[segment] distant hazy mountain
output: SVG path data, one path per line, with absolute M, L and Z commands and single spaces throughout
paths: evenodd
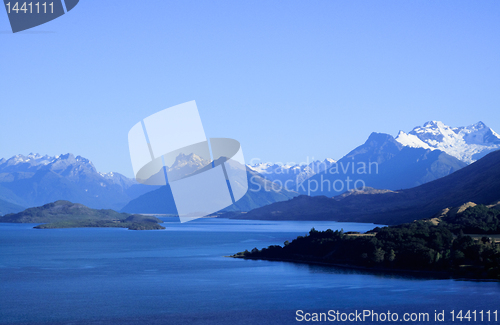
M 247 168 L 247 174 L 249 189 L 245 195 L 234 204 L 222 210 L 225 211 L 247 211 L 276 202 L 287 200 L 298 195 L 298 193 L 281 188 L 275 184 L 261 176 L 259 173 Z M 129 202 L 121 211 L 129 213 L 166 214 L 177 214 L 177 212 L 171 190 L 169 185 L 165 185 L 156 190 L 147 193 Z
M 299 195 L 297 192 L 282 187 L 263 177 L 258 173 L 247 168 L 248 190 L 246 194 L 238 201 L 234 204 L 224 209 L 224 211 L 249 211 L 258 207 L 268 205 L 275 202 L 279 202 L 288 200 Z
M 302 183 L 297 190 L 301 193 L 314 196 L 318 195 L 335 196 L 355 188 L 359 188 L 364 186 L 382 189 L 397 190 L 414 187 L 445 176 L 466 166 L 465 163 L 439 150 L 433 150 L 421 148 L 415 148 L 404 146 L 388 134 L 372 133 L 364 144 L 353 150 L 325 171 L 317 174 Z
M 33 207 L 60 200 L 66 200 L 87 205 L 92 208 L 105 208 L 120 209 L 132 199 L 156 188 L 139 184 L 135 181 L 117 173 L 99 173 L 88 159 L 70 154 L 53 157 L 30 154 L 28 156 L 18 155 L 11 158 L 0 160 L 0 199 L 24 207 Z
M 276 184 L 287 184 L 287 188 L 291 190 L 296 189 L 297 185 L 316 174 L 324 171 L 332 166 L 336 161 L 330 158 L 327 158 L 322 161 L 318 160 L 312 162 L 308 164 L 281 164 L 263 163 L 252 165 L 247 165 L 248 168 L 258 173 L 269 180 L 278 182 Z
M 407 133 L 400 131 L 395 140 L 406 146 L 416 148 L 421 148 L 433 150 L 440 150 L 468 164 L 469 164 L 481 158 L 487 154 L 495 150 L 500 149 L 500 136 L 490 128 L 481 122 L 465 127 L 459 127 L 453 128 L 439 121 L 431 121 L 424 124 L 423 127 L 415 127 L 411 132 Z
M 284 202 L 279 202 L 231 217 L 243 219 L 274 220 L 325 220 L 359 222 L 368 222 L 384 224 L 398 224 L 431 217 L 439 211 L 451 207 L 456 207 L 468 202 L 474 202 L 478 204 L 491 204 L 500 201 L 500 151 L 494 151 L 476 162 L 457 171 L 447 176 L 414 188 L 398 191 L 376 191 L 370 188 L 365 192 L 353 194 L 332 198 L 321 196 L 312 197 L 303 195 Z
M 24 209 L 22 206 L 0 199 L 0 216 L 3 215 L 11 213 L 15 213 L 23 210 Z

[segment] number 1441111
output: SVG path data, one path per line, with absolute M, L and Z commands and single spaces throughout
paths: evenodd
M 6 5 L 8 14 L 12 13 L 54 13 L 54 7 L 53 2 L 47 4 L 47 2 L 42 3 L 38 2 L 34 3 L 32 2 L 28 3 L 26 2 L 22 3 L 18 2 L 13 3 L 9 2 Z

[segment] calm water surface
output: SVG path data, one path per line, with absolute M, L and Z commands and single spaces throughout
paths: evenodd
M 429 313 L 432 322 L 435 311 L 445 311 L 445 323 L 451 323 L 451 310 L 500 310 L 500 283 L 492 282 L 429 279 L 398 275 L 383 275 L 322 266 L 266 261 L 249 261 L 223 257 L 247 249 L 260 248 L 290 240 L 306 233 L 313 227 L 319 230 L 342 228 L 346 231 L 367 231 L 375 226 L 370 224 L 323 222 L 277 222 L 216 219 L 202 219 L 187 223 L 167 222 L 165 231 L 134 231 L 106 228 L 35 230 L 32 224 L 0 224 L 0 324 L 299 324 L 295 319 L 297 310 L 327 313 L 329 309 L 348 313 L 367 309 L 379 313 L 396 312 L 401 319 L 404 313 Z

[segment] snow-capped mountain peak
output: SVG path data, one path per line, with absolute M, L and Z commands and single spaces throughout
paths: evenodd
M 416 135 L 412 134 L 408 134 L 403 131 L 400 131 L 396 138 L 397 141 L 403 145 L 406 146 L 414 148 L 421 148 L 430 149 L 434 150 L 428 144 L 421 140 Z
M 259 173 L 260 174 L 266 174 L 270 166 L 271 167 L 275 164 L 267 163 L 258 163 L 260 164 L 249 165 L 247 166 L 251 169 Z
M 469 164 L 479 159 L 488 153 L 495 150 L 500 149 L 500 136 L 485 124 L 481 121 L 466 127 L 451 127 L 440 121 L 429 121 L 422 126 L 418 126 L 408 133 L 400 131 L 396 138 L 402 145 L 417 148 L 422 148 L 434 150 L 441 150 Z
M 444 122 L 438 121 L 432 120 L 434 121 L 429 121 L 425 123 L 424 123 L 423 127 L 426 128 L 436 127 L 439 128 L 443 128 L 447 126 L 443 123 Z
M 278 163 L 262 163 L 251 165 L 247 165 L 248 168 L 255 171 L 272 181 L 278 181 L 282 183 L 289 181 L 294 186 L 301 183 L 305 180 L 329 168 L 336 163 L 336 160 L 329 158 L 322 160 L 316 160 L 310 163 L 297 164 L 291 163 L 284 164 Z
M 469 144 L 488 145 L 500 145 L 500 136 L 490 128 L 486 126 L 483 122 L 479 122 L 468 127 L 462 128 L 457 128 L 459 132 L 463 134 L 465 142 Z
M 187 155 L 182 153 L 180 153 L 175 159 L 174 163 L 169 167 L 167 166 L 166 170 L 169 182 L 181 179 L 203 168 L 211 163 L 211 161 L 195 154 L 191 153 Z
M 176 169 L 185 168 L 183 167 L 189 166 L 192 168 L 198 169 L 202 168 L 207 165 L 210 164 L 210 161 L 203 158 L 193 153 L 192 153 L 188 155 L 181 153 L 176 158 L 174 163 L 170 168 L 171 170 Z

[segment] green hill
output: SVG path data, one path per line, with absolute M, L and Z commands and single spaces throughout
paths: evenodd
M 133 230 L 143 230 L 166 229 L 158 224 L 163 222 L 153 216 L 135 215 L 125 213 L 121 213 L 108 209 L 98 210 L 89 208 L 81 204 L 77 204 L 66 201 L 55 201 L 57 202 L 47 204 L 40 207 L 30 208 L 18 213 L 13 213 L 0 217 L 0 222 L 13 223 L 44 223 L 35 227 L 38 229 L 61 228 L 94 227 L 114 227 L 127 228 Z

